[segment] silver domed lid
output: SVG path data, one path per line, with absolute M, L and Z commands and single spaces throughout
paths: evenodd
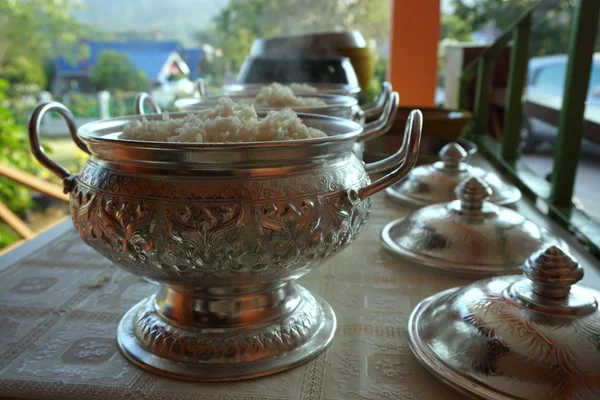
M 409 321 L 409 335 L 411 350 L 432 374 L 454 388 L 474 398 L 490 399 L 563 400 L 585 400 L 600 399 L 600 313 L 598 309 L 599 291 L 575 284 L 583 277 L 583 269 L 570 255 L 558 247 L 550 246 L 533 254 L 523 267 L 526 276 L 518 275 L 497 277 L 479 281 L 465 287 L 446 290 L 422 301 L 414 310 Z
M 404 205 L 419 206 L 448 202 L 456 199 L 455 194 L 455 188 L 459 183 L 472 176 L 478 177 L 486 182 L 491 187 L 492 193 L 488 201 L 498 205 L 512 205 L 522 197 L 519 189 L 501 179 L 496 173 L 486 171 L 482 168 L 471 166 L 466 163 L 468 153 L 455 141 L 444 146 L 438 154 L 441 160 L 432 164 L 415 167 L 406 179 L 387 189 L 386 193 L 394 200 Z
M 385 226 L 381 233 L 382 246 L 394 254 L 419 264 L 450 272 L 455 275 L 480 277 L 516 273 L 529 255 L 543 247 L 553 244 L 565 246 L 564 242 L 511 209 L 494 205 L 486 201 L 492 192 L 489 185 L 480 178 L 470 177 L 456 187 L 456 194 L 459 199 L 452 202 L 427 206 L 416 211 L 404 218 L 392 222 Z

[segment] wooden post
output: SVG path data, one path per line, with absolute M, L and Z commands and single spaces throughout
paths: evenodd
M 35 235 L 33 231 L 15 214 L 7 207 L 4 203 L 0 202 L 0 220 L 2 220 L 10 227 L 21 237 L 24 239 L 30 239 Z
M 110 100 L 111 94 L 107 91 L 99 91 L 97 94 L 97 98 L 99 111 L 99 115 L 101 119 L 106 119 L 110 118 Z
M 489 98 L 490 96 L 493 67 L 492 61 L 487 60 L 485 57 L 478 61 L 477 84 L 474 113 L 475 115 L 475 132 L 479 134 L 488 133 Z
M 592 60 L 600 11 L 600 0 L 579 0 L 575 7 L 568 52 L 569 56 L 568 60 L 564 93 L 554 156 L 554 167 L 552 175 L 552 187 L 550 197 L 551 204 L 558 206 L 571 206 L 577 168 L 579 158 L 580 144 L 583 133 L 585 104 L 590 76 Z
M 528 60 L 529 42 L 531 26 L 531 13 L 529 16 L 523 19 L 516 29 L 513 34 L 514 40 L 514 44 L 512 48 L 510 72 L 509 77 L 509 84 L 506 99 L 506 110 L 504 124 L 504 130 L 502 146 L 502 154 L 505 160 L 513 161 L 517 159 L 518 155 L 521 136 L 522 104 L 522 99 L 528 67 Z
M 400 104 L 411 106 L 433 106 L 435 91 L 437 84 L 437 63 L 438 45 L 440 38 L 440 0 L 391 0 L 392 9 L 390 47 L 390 52 L 388 64 L 388 78 L 394 89 L 400 93 Z
M 38 191 L 56 199 L 69 203 L 69 195 L 65 194 L 62 188 L 35 176 L 8 165 L 0 164 L 0 175 L 36 191 Z

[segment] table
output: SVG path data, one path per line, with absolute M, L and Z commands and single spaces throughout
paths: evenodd
M 399 261 L 382 249 L 379 243 L 379 232 L 386 223 L 410 213 L 380 193 L 374 197 L 371 217 L 358 239 L 347 249 L 301 280 L 302 284 L 325 298 L 335 310 L 339 325 L 334 343 L 324 354 L 297 368 L 274 376 L 236 383 L 206 384 L 171 380 L 142 371 L 125 360 L 118 351 L 116 340 L 117 324 L 124 312 L 138 301 L 154 292 L 153 285 L 120 270 L 82 242 L 69 220 L 0 258 L 0 398 L 107 400 L 112 399 L 143 400 L 198 399 L 240 400 L 275 399 L 369 399 L 434 400 L 459 398 L 429 375 L 412 355 L 408 346 L 406 326 L 411 311 L 421 299 L 446 288 L 468 284 L 469 280 L 442 275 Z M 526 199 L 517 205 L 520 212 L 540 225 L 564 237 L 586 271 L 585 284 L 600 288 L 600 265 L 567 233 L 545 217 Z

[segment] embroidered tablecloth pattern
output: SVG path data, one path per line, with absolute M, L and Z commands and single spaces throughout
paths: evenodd
M 192 399 L 344 399 L 455 399 L 454 394 L 431 377 L 413 357 L 408 346 L 406 326 L 411 311 L 420 300 L 443 289 L 464 284 L 469 281 L 444 276 L 398 261 L 383 250 L 379 243 L 380 229 L 388 222 L 409 213 L 380 194 L 376 196 L 370 220 L 355 243 L 320 268 L 301 279 L 302 284 L 325 298 L 335 310 L 339 325 L 333 345 L 317 358 L 292 370 L 269 377 L 236 383 L 204 384 L 172 380 L 145 372 L 126 361 L 117 348 L 116 339 L 117 325 L 123 313 L 142 298 L 153 293 L 157 287 L 138 278 L 121 271 L 83 243 L 74 228 L 17 262 L 0 268 L 0 397 L 6 398 L 106 400 L 110 399 L 147 400 Z

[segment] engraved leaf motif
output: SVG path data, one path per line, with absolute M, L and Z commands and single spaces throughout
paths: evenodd
M 544 363 L 556 364 L 556 359 L 554 343 L 530 323 L 521 319 L 515 312 L 511 303 L 504 296 L 489 295 L 486 299 L 471 305 L 471 313 L 463 318 L 476 326 L 483 335 L 494 339 L 513 352 L 517 352 L 521 358 Z M 510 342 L 505 341 L 510 337 Z
M 575 328 L 585 334 L 586 337 L 596 348 L 600 353 L 600 318 L 596 312 L 588 317 L 584 318 L 578 318 L 573 320 L 573 324 Z
M 488 250 L 489 242 L 476 225 L 473 225 L 452 217 L 447 220 L 447 228 L 449 232 L 452 232 L 452 241 L 451 246 L 458 248 L 469 248 L 469 257 L 472 261 L 470 262 L 477 263 L 484 262 L 487 254 L 489 254 Z

